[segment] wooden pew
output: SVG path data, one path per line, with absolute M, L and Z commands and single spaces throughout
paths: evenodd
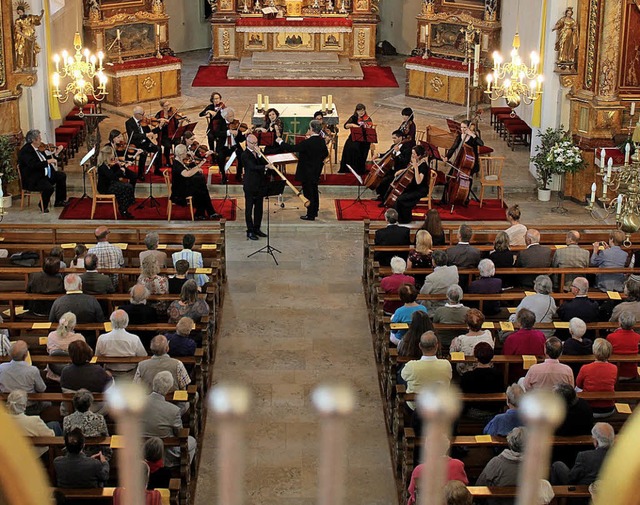
M 113 501 L 113 495 L 116 488 L 112 487 L 104 487 L 106 488 L 88 489 L 53 488 L 63 494 L 68 502 L 73 503 L 77 502 L 88 503 L 99 505 L 111 505 Z M 162 496 L 162 505 L 179 505 L 180 479 L 170 479 L 169 487 L 166 489 L 158 489 Z

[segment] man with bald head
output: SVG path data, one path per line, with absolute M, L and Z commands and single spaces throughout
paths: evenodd
M 22 390 L 28 393 L 41 393 L 46 390 L 46 386 L 42 378 L 39 370 L 25 361 L 28 354 L 28 347 L 25 341 L 19 340 L 12 343 L 10 350 L 11 362 L 0 364 L 0 391 L 7 393 L 16 390 Z M 27 415 L 36 415 L 51 403 L 30 402 L 27 407 L 26 411 Z
M 551 252 L 550 248 L 540 244 L 540 233 L 537 229 L 529 228 L 525 236 L 525 241 L 527 248 L 519 253 L 516 262 L 516 267 L 535 268 L 546 268 L 551 266 Z M 520 284 L 523 289 L 533 290 L 534 281 L 538 274 L 520 275 L 519 280 Z
M 251 240 L 257 240 L 261 237 L 266 237 L 265 233 L 261 231 L 261 224 L 263 213 L 263 200 L 268 186 L 266 160 L 260 155 L 257 137 L 251 133 L 246 139 L 246 143 L 247 149 L 242 153 L 241 158 L 245 172 L 243 184 L 243 188 L 245 196 L 245 218 L 247 229 L 247 238 Z
M 114 245 L 109 243 L 108 238 L 110 231 L 106 226 L 102 225 L 95 229 L 95 234 L 97 245 L 89 249 L 87 254 L 93 254 L 97 256 L 100 267 L 106 269 L 110 269 L 119 268 L 124 265 L 124 258 L 121 249 Z M 117 288 L 118 282 L 118 275 L 110 275 L 114 288 Z
M 158 152 L 158 146 L 150 141 L 153 135 L 159 133 L 159 128 L 152 129 L 148 126 L 142 126 L 140 123 L 145 116 L 144 108 L 136 105 L 133 109 L 133 116 L 125 122 L 126 131 L 131 144 L 135 145 L 138 148 L 143 150 L 139 157 L 138 168 L 138 180 L 144 180 L 144 171 L 148 153 L 154 153 Z M 155 175 L 163 175 L 159 171 L 161 164 L 160 156 L 156 156 L 155 168 Z
M 112 331 L 100 335 L 97 341 L 95 351 L 95 356 L 122 357 L 147 356 L 147 352 L 137 335 L 127 332 L 126 329 L 129 323 L 129 318 L 127 313 L 120 309 L 114 311 L 110 317 Z M 137 367 L 134 363 L 130 364 L 108 364 L 105 368 L 110 371 L 114 377 L 131 379 Z
M 186 390 L 191 380 L 182 362 L 169 356 L 169 346 L 167 338 L 163 335 L 156 335 L 151 341 L 150 347 L 152 354 L 152 358 L 139 363 L 134 378 L 134 382 L 139 382 L 143 383 L 147 386 L 149 391 L 151 391 L 154 377 L 161 371 L 169 371 L 173 377 L 174 383 L 172 391 L 179 390 Z
M 589 266 L 590 254 L 587 249 L 583 249 L 579 246 L 580 234 L 577 230 L 571 230 L 566 235 L 566 248 L 556 249 L 552 262 L 552 267 L 561 268 L 586 268 Z M 563 287 L 564 291 L 571 291 L 572 282 L 577 276 L 577 274 L 565 274 Z M 559 276 L 554 276 L 554 288 L 559 286 Z

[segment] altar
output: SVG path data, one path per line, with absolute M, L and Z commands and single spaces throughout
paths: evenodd
M 269 104 L 269 108 L 275 108 L 280 114 L 279 118 L 282 120 L 284 128 L 283 134 L 288 133 L 295 135 L 303 135 L 307 133 L 309 127 L 309 123 L 313 118 L 314 113 L 322 109 L 321 103 L 309 104 L 294 104 L 275 103 Z M 332 113 L 325 113 L 324 119 L 324 123 L 331 126 L 335 126 L 339 124 L 339 118 L 336 106 L 334 104 Z M 252 119 L 253 126 L 263 126 L 264 120 L 264 112 L 258 112 L 258 104 L 254 104 Z

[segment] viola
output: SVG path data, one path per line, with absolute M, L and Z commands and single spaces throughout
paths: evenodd
M 241 121 L 236 119 L 229 123 L 228 128 L 230 130 L 237 130 L 242 133 L 245 133 L 249 128 L 247 124 L 242 122 L 239 122 Z
M 55 144 L 51 144 L 41 143 L 38 148 L 38 150 L 41 152 L 50 151 L 54 151 L 58 148 L 57 147 Z

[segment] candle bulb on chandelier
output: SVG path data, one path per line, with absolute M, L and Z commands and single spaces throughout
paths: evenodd
M 619 194 L 617 198 L 617 206 L 616 215 L 618 216 L 621 214 L 622 206 L 623 195 L 621 194 Z
M 605 149 L 603 148 L 600 153 L 600 158 L 601 168 L 604 169 L 605 161 L 605 155 L 606 157 Z
M 630 149 L 630 143 L 627 142 L 625 146 L 625 150 L 624 165 L 629 165 Z
M 630 111 L 630 115 L 633 117 L 635 113 L 635 102 L 632 102 Z
M 59 68 L 60 56 L 56 53 L 53 58 L 54 61 L 56 66 L 56 72 L 59 73 Z
M 591 187 L 591 194 L 590 199 L 592 207 L 595 203 L 596 196 L 596 192 L 597 186 L 596 188 L 596 183 L 594 182 Z

